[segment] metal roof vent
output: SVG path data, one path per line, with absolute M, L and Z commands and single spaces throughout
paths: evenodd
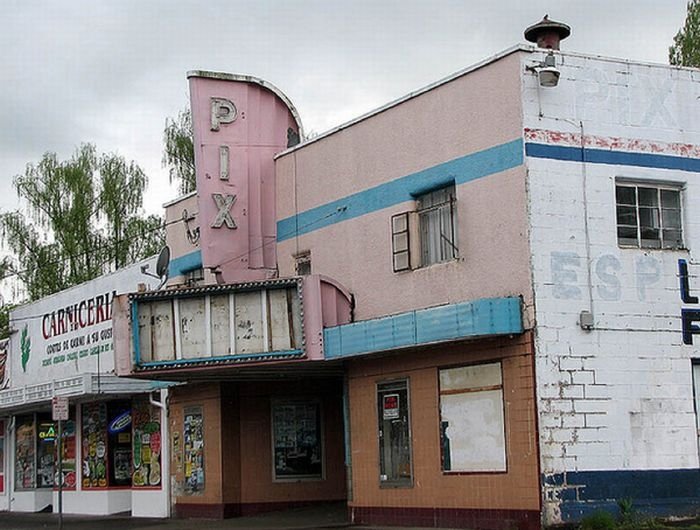
M 571 33 L 571 28 L 566 24 L 549 19 L 547 14 L 541 21 L 527 28 L 524 33 L 525 39 L 530 42 L 536 43 L 538 47 L 547 49 L 560 50 L 560 41 L 568 37 Z

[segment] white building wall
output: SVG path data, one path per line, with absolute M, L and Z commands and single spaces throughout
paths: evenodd
M 700 157 L 700 72 L 557 53 L 557 64 L 562 73 L 558 87 L 543 88 L 525 67 L 542 58 L 541 54 L 523 54 L 523 97 L 528 176 L 531 257 L 537 322 L 536 349 L 537 385 L 545 515 L 545 522 L 572 519 L 586 512 L 586 503 L 601 507 L 606 499 L 595 499 L 594 489 L 567 478 L 578 472 L 699 468 L 691 363 L 693 358 L 700 358 L 700 335 L 692 346 L 683 344 L 681 332 L 681 302 L 678 275 L 678 259 L 690 262 L 691 286 L 700 289 L 700 173 L 660 167 L 670 160 L 647 155 Z M 615 178 L 674 183 L 682 185 L 684 241 L 688 251 L 650 250 L 618 248 L 616 232 Z M 556 159 L 580 153 L 582 130 L 588 148 L 601 150 L 606 164 Z M 582 310 L 593 310 L 594 330 L 585 332 L 577 325 Z M 636 159 L 624 158 L 624 153 L 644 154 Z M 535 152 L 532 144 L 549 147 Z M 637 162 L 656 167 L 637 167 Z

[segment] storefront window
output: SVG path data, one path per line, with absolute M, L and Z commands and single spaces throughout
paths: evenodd
M 76 465 L 76 426 L 74 420 L 62 421 L 62 436 L 63 440 L 62 447 L 62 458 L 63 488 L 68 489 L 75 489 L 77 480 Z M 56 475 L 58 472 L 58 456 L 56 456 Z M 74 415 L 73 410 L 70 415 Z M 58 445 L 55 450 L 58 451 Z
M 37 458 L 37 476 L 36 487 L 41 488 L 51 488 L 54 484 L 54 465 L 57 431 L 55 424 L 51 421 L 49 416 L 43 415 L 37 415 L 38 426 L 37 431 L 38 435 L 36 452 Z
M 82 457 L 83 461 L 82 484 L 83 488 L 102 488 L 107 487 L 107 407 L 105 403 L 87 403 L 82 406 Z
M 321 478 L 323 469 L 322 462 L 321 415 L 319 402 L 275 402 L 273 406 L 272 414 L 273 422 L 274 470 L 276 479 Z
M 132 484 L 133 488 L 159 487 L 161 483 L 161 452 L 162 448 L 161 435 L 160 410 L 150 404 L 147 399 L 134 399 L 132 411 L 133 455 L 133 465 Z
M 97 403 L 90 403 L 82 405 L 82 448 L 83 470 L 83 489 L 130 486 L 132 481 L 131 452 L 132 443 L 131 430 L 132 419 L 131 412 L 131 403 L 127 401 L 112 401 Z
M 16 421 L 15 474 L 16 488 L 20 490 L 27 489 L 55 487 L 58 476 L 57 464 L 58 460 L 58 426 L 47 413 L 18 417 Z M 75 423 L 72 419 L 62 423 L 63 449 L 62 469 L 64 478 L 63 483 L 64 488 L 71 489 L 76 488 L 75 429 Z M 3 439 L 0 434 L 0 454 L 3 450 Z M 0 466 L 0 478 L 4 474 Z M 4 461 L 0 455 L 0 464 Z
M 35 465 L 36 461 L 35 446 L 35 430 L 34 415 L 24 416 L 16 418 L 15 443 L 15 485 L 16 489 L 32 489 L 36 487 L 36 480 Z
M 132 421 L 130 401 L 114 401 L 107 404 L 109 422 L 108 427 L 108 479 L 109 486 L 130 486 L 132 481 L 131 460 L 132 450 L 131 427 Z
M 412 485 L 411 443 L 408 385 L 406 380 L 380 384 L 377 388 L 380 480 L 381 486 L 392 487 L 404 487 Z

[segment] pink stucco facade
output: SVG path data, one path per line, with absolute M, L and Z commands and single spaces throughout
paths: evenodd
M 525 168 L 522 164 L 522 115 L 520 103 L 520 58 L 517 52 L 433 88 L 314 141 L 283 153 L 277 159 L 277 220 L 304 219 L 304 213 L 331 204 L 342 210 L 345 198 L 358 195 L 380 203 L 404 181 L 413 178 L 409 194 L 427 192 L 415 178 L 423 172 L 441 171 L 456 184 L 459 259 L 398 273 L 392 270 L 391 215 L 416 208 L 412 197 L 317 229 L 309 228 L 299 236 L 281 240 L 277 247 L 280 276 L 295 275 L 295 256 L 310 250 L 312 272 L 339 278 L 356 299 L 355 319 L 362 320 L 422 308 L 491 296 L 523 296 L 527 320 L 532 302 L 528 252 Z M 482 158 L 506 145 L 516 161 L 505 165 L 505 169 L 471 178 Z M 524 265 L 513 269 L 515 261 Z
M 219 270 L 223 281 L 230 282 L 271 278 L 275 273 L 276 264 L 275 245 L 275 178 L 273 156 L 288 146 L 288 130 L 297 135 L 300 125 L 290 104 L 272 89 L 253 78 L 197 71 L 189 73 L 198 203 L 200 219 L 202 261 L 203 267 Z

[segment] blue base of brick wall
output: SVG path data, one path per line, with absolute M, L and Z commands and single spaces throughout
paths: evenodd
M 559 498 L 562 522 L 574 522 L 597 510 L 605 510 L 619 514 L 618 501 L 625 498 L 631 501 L 636 512 L 662 517 L 675 516 L 693 516 L 700 515 L 700 469 L 676 469 L 666 470 L 587 471 L 562 473 L 542 476 L 547 499 Z

